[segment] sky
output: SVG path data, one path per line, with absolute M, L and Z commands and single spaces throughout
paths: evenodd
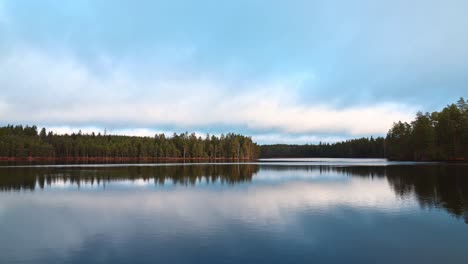
M 384 136 L 395 120 L 411 121 L 417 111 L 436 111 L 462 96 L 467 97 L 468 71 L 468 1 L 444 0 L 345 1 L 253 0 L 222 1 L 212 0 L 184 1 L 116 1 L 0 0 L 0 124 L 36 124 L 63 134 L 78 130 L 149 136 L 159 133 L 188 132 L 218 134 L 232 132 L 248 135 L 260 143 L 306 143 L 329 142 L 365 136 Z

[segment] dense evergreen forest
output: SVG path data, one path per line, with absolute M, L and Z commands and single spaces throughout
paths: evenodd
M 338 158 L 384 158 L 384 137 L 372 138 L 363 138 L 344 141 L 331 144 L 329 143 L 322 144 L 290 145 L 283 144 L 269 145 L 262 145 L 260 148 L 260 157 L 265 158 L 276 158 L 280 157 L 285 158 L 321 157 Z
M 257 144 L 253 143 L 250 137 L 230 133 L 219 137 L 207 135 L 204 139 L 193 134 L 184 133 L 178 134 L 174 133 L 172 137 L 167 137 L 163 134 L 158 134 L 153 137 L 143 137 L 91 134 L 76 133 L 61 135 L 55 134 L 51 131 L 47 132 L 45 128 L 40 130 L 35 126 L 8 126 L 0 127 L 0 157 L 5 159 L 44 158 L 90 159 L 97 158 L 110 160 L 115 159 L 138 158 L 173 159 L 237 159 L 252 160 L 258 157 L 259 150 Z
M 403 160 L 468 160 L 468 104 L 462 97 L 457 103 L 448 105 L 439 112 L 425 113 L 418 112 L 415 119 L 412 123 L 402 122 L 395 123 L 388 133 L 386 140 L 387 155 L 388 159 Z

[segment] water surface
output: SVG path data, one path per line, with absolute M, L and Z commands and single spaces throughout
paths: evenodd
M 418 163 L 393 163 L 380 160 L 309 160 L 305 161 L 275 161 L 245 164 L 156 164 L 21 166 L 0 167 L 0 263 L 299 263 L 303 262 L 326 263 L 468 263 L 468 166 L 462 164 Z

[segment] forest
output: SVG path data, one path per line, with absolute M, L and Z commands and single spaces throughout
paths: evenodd
M 409 123 L 400 121 L 394 124 L 388 133 L 386 139 L 386 157 L 393 160 L 406 160 L 427 161 L 434 160 L 443 161 L 450 160 L 454 161 L 459 160 L 468 160 L 468 103 L 461 97 L 456 104 L 454 103 L 447 106 L 439 112 L 426 113 L 418 112 L 414 121 Z
M 368 138 L 362 138 L 349 140 L 330 144 L 331 143 L 326 143 L 298 145 L 277 144 L 273 145 L 264 145 L 260 146 L 260 157 L 265 158 L 296 158 L 311 157 L 346 158 L 384 158 L 384 137 L 379 137 L 375 138 L 372 137 Z
M 231 133 L 217 137 L 208 135 L 204 138 L 186 132 L 179 134 L 174 133 L 171 137 L 167 137 L 163 134 L 157 134 L 153 137 L 119 136 L 120 135 L 85 134 L 81 132 L 70 134 L 57 134 L 42 128 L 39 132 L 36 126 L 8 125 L 0 128 L 0 157 L 4 159 L 31 159 L 38 158 L 61 159 L 95 159 L 108 160 L 133 158 L 140 159 L 217 159 L 252 160 L 258 157 L 259 149 L 258 145 L 254 143 L 250 137 Z

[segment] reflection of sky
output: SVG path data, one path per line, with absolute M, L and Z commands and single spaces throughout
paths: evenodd
M 328 167 L 320 170 L 318 166 L 333 166 L 337 167 L 348 166 L 377 166 L 398 165 L 407 164 L 399 162 L 389 162 L 384 159 L 299 159 L 303 162 L 295 162 L 296 159 L 286 159 L 292 162 L 285 162 L 281 159 L 278 159 L 279 162 L 255 163 L 248 163 L 258 165 L 262 168 L 252 176 L 252 180 L 247 182 L 236 182 L 237 187 L 229 186 L 225 186 L 225 188 L 242 188 L 249 185 L 272 185 L 292 181 L 319 182 L 344 182 L 348 181 L 352 178 L 338 172 L 330 171 Z M 184 184 L 199 188 L 211 188 L 218 189 L 227 184 L 222 177 L 213 182 L 210 178 L 201 177 L 192 182 L 186 183 L 176 182 L 172 179 L 168 178 L 161 182 L 152 178 L 149 179 L 119 180 L 112 179 L 109 181 L 102 179 L 99 181 L 95 178 L 93 182 L 82 180 L 78 184 L 66 178 L 62 179 L 58 178 L 44 186 L 46 191 L 60 190 L 64 189 L 69 190 L 89 191 L 90 190 L 116 190 L 139 189 L 151 189 L 172 188 L 176 185 L 182 185 Z M 81 171 L 87 168 L 94 168 L 98 167 L 102 168 L 135 167 L 146 166 L 150 167 L 157 166 L 198 166 L 201 164 L 193 163 L 180 164 L 176 163 L 174 164 L 100 164 L 78 165 L 56 165 L 48 166 L 44 165 L 24 166 L 13 166 L 16 167 L 34 167 L 39 168 L 43 167 L 58 168 L 68 168 Z M 227 163 L 216 163 L 219 165 L 234 165 Z M 36 182 L 36 189 L 40 188 L 39 182 Z M 241 162 L 237 165 L 243 166 Z
M 16 193 L 2 193 L 0 204 L 1 234 L 8 234 L 9 240 L 0 239 L 0 244 L 3 249 L 18 245 L 20 256 L 31 250 L 36 250 L 40 248 L 59 249 L 66 255 L 85 245 L 88 240 L 100 235 L 110 236 L 114 241 L 126 241 L 135 231 L 135 223 L 142 222 L 151 234 L 163 239 L 169 239 L 174 235 L 182 237 L 194 235 L 211 236 L 222 233 L 233 224 L 263 232 L 282 232 L 298 224 L 299 218 L 304 213 L 323 216 L 339 212 L 338 208 L 349 208 L 367 213 L 374 212 L 381 214 L 407 214 L 409 210 L 417 208 L 413 200 L 398 200 L 384 179 L 376 180 L 353 178 L 344 181 L 340 180 L 334 181 L 292 180 L 277 184 L 237 185 L 210 189 L 176 186 L 155 191 L 150 188 L 138 188 L 150 183 L 140 180 L 132 182 L 115 182 L 113 187 L 120 185 L 134 185 L 125 192 L 110 188 L 103 192 L 70 192 L 61 188 L 67 188 L 67 184 L 57 182 L 52 186 L 53 192 L 47 191 Z M 268 172 L 273 179 L 277 176 Z M 91 186 L 83 185 L 79 188 L 86 188 Z
M 421 209 L 412 196 L 398 197 L 389 186 L 386 178 L 372 178 L 350 177 L 333 172 L 322 172 L 315 170 L 273 170 L 264 167 L 253 177 L 253 183 L 229 184 L 204 184 L 181 186 L 168 182 L 163 186 L 156 186 L 152 180 L 118 181 L 109 182 L 99 185 L 81 184 L 79 190 L 68 182 L 56 181 L 50 187 L 32 192 L 0 192 L 0 253 L 0 263 L 13 259 L 49 263 L 53 260 L 83 263 L 120 261 L 129 262 L 147 257 L 166 262 L 188 262 L 193 259 L 216 262 L 217 257 L 232 258 L 238 261 L 260 262 L 259 256 L 274 262 L 314 260 L 321 260 L 372 262 L 372 258 L 385 256 L 381 262 L 400 262 L 401 258 L 408 259 L 417 251 L 426 248 L 429 253 L 454 250 L 460 256 L 466 241 L 462 231 L 465 226 L 442 211 Z M 436 245 L 430 241 L 436 237 L 445 243 Z M 444 260 L 459 260 L 456 253 Z M 365 257 L 358 255 L 364 248 L 369 251 Z M 437 255 L 427 260 L 442 260 Z M 399 253 L 394 257 L 392 250 Z
M 285 182 L 294 181 L 317 182 L 323 181 L 328 182 L 332 181 L 337 182 L 346 182 L 351 178 L 336 172 L 325 171 L 321 171 L 313 167 L 302 167 L 298 170 L 278 170 L 276 165 L 263 166 L 260 171 L 253 174 L 251 182 L 237 182 L 235 185 L 245 186 L 250 185 L 281 184 Z M 96 178 L 93 182 L 81 180 L 79 186 L 76 182 L 72 182 L 66 178 L 58 178 L 43 187 L 46 191 L 59 190 L 65 189 L 70 190 L 78 190 L 82 191 L 91 190 L 101 190 L 138 189 L 149 189 L 172 188 L 174 184 L 180 185 L 180 183 L 176 183 L 171 178 L 164 179 L 162 183 L 153 178 L 149 179 L 119 180 L 120 179 L 107 181 L 103 180 L 98 182 Z M 190 187 L 207 188 L 219 188 L 226 184 L 222 178 L 215 181 L 208 181 L 206 177 L 199 178 L 194 182 L 189 183 Z M 39 182 L 36 182 L 36 189 L 40 188 Z

